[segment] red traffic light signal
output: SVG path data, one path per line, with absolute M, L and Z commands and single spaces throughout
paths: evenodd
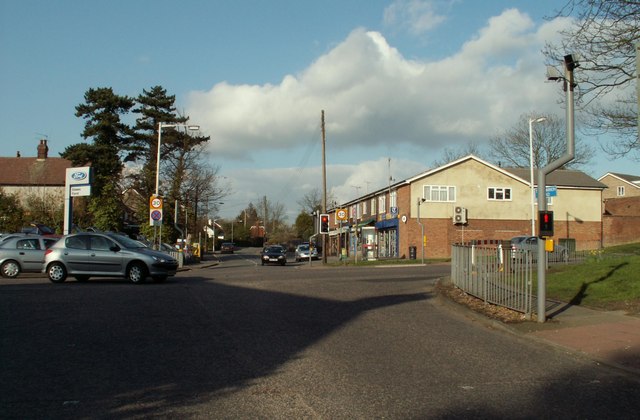
M 329 232 L 329 215 L 327 214 L 321 214 L 320 217 L 320 228 L 319 230 L 321 234 L 328 234 Z
M 553 211 L 541 210 L 538 215 L 539 219 L 539 238 L 552 237 L 554 234 Z

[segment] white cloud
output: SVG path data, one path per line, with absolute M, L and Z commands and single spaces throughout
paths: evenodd
M 446 17 L 436 12 L 435 2 L 422 0 L 396 0 L 384 10 L 384 23 L 389 26 L 408 28 L 409 32 L 414 35 L 420 35 L 435 28 L 445 21 Z
M 321 110 L 325 110 L 327 134 L 333 144 L 339 144 L 341 152 L 369 162 L 340 168 L 343 181 L 335 181 L 333 185 L 342 200 L 355 197 L 354 183 L 358 183 L 365 192 L 365 179 L 374 179 L 387 171 L 367 172 L 378 155 L 424 163 L 435 160 L 444 147 L 453 147 L 473 141 L 481 144 L 500 131 L 511 127 L 524 112 L 562 112 L 557 105 L 558 85 L 544 83 L 545 64 L 541 51 L 546 41 L 555 36 L 566 21 L 552 21 L 537 27 L 528 16 L 512 8 L 494 17 L 453 55 L 439 60 L 409 60 L 389 44 L 381 33 L 357 28 L 342 42 L 318 58 L 299 74 L 285 75 L 279 84 L 249 85 L 234 85 L 224 82 L 214 85 L 210 91 L 190 92 L 186 113 L 212 137 L 211 149 L 214 155 L 229 162 L 243 160 L 259 163 L 268 152 L 270 157 L 281 155 L 281 162 L 274 158 L 271 166 L 294 167 L 292 160 L 308 138 L 318 135 Z M 282 184 L 281 180 L 295 178 L 295 169 L 264 170 L 258 174 L 259 179 Z M 301 185 L 318 185 L 318 172 L 302 180 L 286 191 L 297 194 L 293 202 L 302 198 Z M 237 175 L 244 192 L 256 196 L 255 171 L 253 181 Z M 395 7 L 417 4 L 421 2 L 395 2 Z M 427 169 L 423 167 L 406 176 Z

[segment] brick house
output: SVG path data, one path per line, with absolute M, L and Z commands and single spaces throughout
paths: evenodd
M 632 175 L 613 173 L 609 172 L 598 179 L 608 187 L 603 194 L 604 199 L 603 204 L 603 219 L 604 245 L 609 246 L 637 242 L 640 238 L 640 177 Z
M 350 256 L 356 251 L 356 236 L 358 256 L 368 258 L 421 258 L 423 248 L 425 258 L 445 258 L 450 256 L 451 244 L 472 241 L 508 241 L 514 236 L 531 234 L 531 188 L 529 182 L 529 168 L 502 168 L 470 155 L 439 167 L 432 169 L 339 206 L 348 210 L 348 220 L 339 224 L 335 217 L 335 209 L 331 211 L 334 230 L 330 236 L 329 253 L 335 255 L 340 248 L 347 248 Z M 560 243 L 566 242 L 579 249 L 598 249 L 603 243 L 602 192 L 607 186 L 579 171 L 557 170 L 547 176 L 547 186 L 556 186 L 557 196 L 547 198 L 548 209 L 554 211 L 555 226 L 554 239 Z M 538 216 L 536 203 L 533 217 Z
M 49 157 L 47 140 L 43 139 L 37 144 L 37 157 L 25 157 L 18 151 L 15 157 L 0 157 L 0 185 L 6 194 L 17 194 L 24 205 L 28 197 L 33 196 L 51 201 L 55 205 L 63 206 L 66 169 L 73 166 L 71 161 L 58 157 Z

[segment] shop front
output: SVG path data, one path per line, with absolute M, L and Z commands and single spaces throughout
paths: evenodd
M 399 237 L 398 233 L 399 229 L 398 217 L 390 219 L 382 220 L 375 223 L 375 227 L 377 234 L 377 244 L 378 258 L 399 258 L 399 253 L 398 251 Z

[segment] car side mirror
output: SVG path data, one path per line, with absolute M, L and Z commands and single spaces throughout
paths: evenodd
M 113 245 L 115 246 L 110 247 L 110 250 L 114 252 L 118 252 L 122 249 L 117 245 Z

